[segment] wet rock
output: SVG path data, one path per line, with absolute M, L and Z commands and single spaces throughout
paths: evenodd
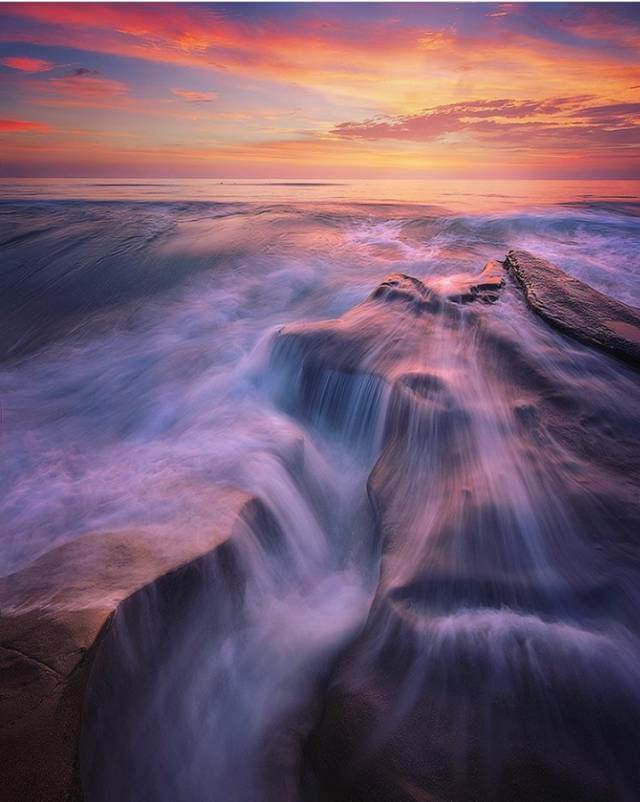
M 284 326 L 273 339 L 271 366 L 276 402 L 288 412 L 349 442 L 369 444 L 368 493 L 381 555 L 379 581 L 368 621 L 332 668 L 321 715 L 306 748 L 306 773 L 324 801 L 625 802 L 636 798 L 640 777 L 635 751 L 640 705 L 637 612 L 639 503 L 634 493 L 637 439 L 630 438 L 623 406 L 616 411 L 586 394 L 557 360 L 544 360 L 507 327 L 492 330 L 500 306 L 488 307 L 466 301 L 495 299 L 503 278 L 499 263 L 490 263 L 478 277 L 426 283 L 403 274 L 392 274 L 363 302 L 335 321 Z M 238 759 L 228 726 L 208 730 L 206 700 L 233 685 L 235 667 L 226 635 L 251 629 L 243 606 L 251 591 L 246 566 L 260 566 L 265 558 L 277 579 L 294 573 L 296 542 L 285 539 L 277 517 L 260 501 L 242 494 L 235 496 L 235 525 L 213 534 L 208 548 L 162 555 L 141 535 L 101 535 L 53 551 L 23 571 L 0 582 L 6 612 L 0 621 L 4 683 L 10 690 L 0 714 L 11 725 L 0 734 L 7 760 L 0 770 L 9 799 L 78 797 L 77 740 L 85 704 L 81 766 L 91 799 L 204 798 L 212 760 Z M 282 719 L 264 738 L 277 757 L 264 765 L 284 791 L 267 798 L 294 798 L 301 739 L 309 732 L 296 716 Z M 202 732 L 224 732 L 228 739 L 216 744 L 196 743 L 191 724 L 203 721 Z M 632 372 L 609 359 L 597 386 L 606 387 L 613 370 Z M 288 469 L 303 474 L 304 449 L 295 447 Z M 252 775 L 237 779 L 243 786 L 238 798 L 252 799 Z M 558 283 L 553 283 L 553 308 L 567 316 Z M 185 702 L 174 678 L 182 676 L 194 692 Z M 154 741 L 154 733 L 171 724 L 179 735 Z M 589 545 L 597 540 L 608 546 L 597 555 Z M 222 707 L 225 723 L 237 708 Z M 295 722 L 283 735 L 282 720 Z
M 304 609 L 308 587 L 302 581 L 309 564 L 295 553 L 304 546 L 304 535 L 292 539 L 281 512 L 254 497 L 244 505 L 229 538 L 216 549 L 144 586 L 121 603 L 96 653 L 86 695 L 81 746 L 82 787 L 91 802 L 170 800 L 236 799 L 245 801 L 294 799 L 300 772 L 302 742 L 316 718 L 320 698 L 317 685 L 324 680 L 331 659 L 320 642 L 313 643 L 311 657 L 296 648 L 305 636 L 296 635 L 295 616 L 286 611 L 291 594 Z M 284 643 L 283 652 L 273 652 L 273 642 Z
M 605 637 L 507 610 L 468 610 L 456 616 L 427 616 L 380 607 L 373 610 L 365 635 L 343 660 L 330 687 L 323 719 L 308 746 L 313 764 L 332 800 L 355 802 L 393 800 L 420 802 L 426 799 L 471 802 L 475 800 L 596 802 L 603 799 L 632 800 L 640 778 L 630 744 L 634 741 L 635 723 L 640 707 L 630 685 L 637 674 L 627 662 L 610 663 L 607 652 L 613 644 Z
M 469 303 L 475 301 L 486 303 L 492 303 L 496 301 L 505 282 L 504 267 L 502 263 L 496 260 L 489 260 L 479 275 L 461 274 L 444 277 L 430 281 L 428 286 L 439 294 L 456 303 Z
M 640 526 L 640 504 L 633 498 L 629 476 L 637 476 L 638 448 L 615 436 L 628 430 L 624 409 L 609 409 L 610 425 L 586 428 L 580 418 L 603 405 L 579 388 L 570 370 L 563 374 L 561 359 L 540 360 L 541 351 L 519 339 L 517 328 L 494 325 L 500 309 L 456 305 L 467 294 L 475 301 L 481 284 L 460 283 L 452 296 L 444 279 L 428 283 L 438 301 L 414 316 L 413 284 L 402 279 L 403 292 L 381 312 L 368 301 L 330 326 L 342 332 L 345 319 L 354 344 L 352 372 L 372 370 L 389 386 L 380 456 L 367 481 L 382 553 L 378 588 L 366 626 L 332 675 L 322 718 L 308 742 L 307 756 L 320 787 L 333 802 L 446 800 L 472 802 L 632 800 L 640 785 L 640 772 L 631 748 L 640 709 L 633 609 L 631 584 L 640 567 L 639 545 L 630 546 L 631 521 Z M 316 345 L 323 370 L 330 370 L 332 355 L 316 328 Z M 486 279 L 492 293 L 505 276 L 502 266 L 494 262 Z M 598 540 L 621 549 L 604 559 L 589 544 Z M 628 371 L 601 358 L 603 387 L 611 370 Z
M 183 594 L 190 584 L 183 573 L 178 580 L 175 570 L 180 564 L 193 565 L 199 554 L 208 553 L 230 535 L 224 525 L 213 523 L 208 543 L 192 543 L 187 536 L 159 542 L 149 532 L 139 531 L 89 534 L 51 550 L 20 571 L 0 579 L 0 785 L 5 802 L 36 800 L 43 802 L 71 802 L 82 798 L 79 774 L 79 741 L 88 679 L 100 644 L 106 639 L 114 613 L 125 599 L 140 588 L 160 582 Z M 253 499 L 240 491 L 229 491 L 219 503 L 236 519 Z M 223 545 L 218 548 L 219 562 L 232 572 L 233 559 Z M 174 570 L 173 581 L 159 578 Z
M 408 309 L 416 315 L 424 311 L 435 311 L 438 307 L 438 302 L 429 288 L 417 278 L 400 273 L 388 275 L 371 294 L 370 299 L 390 303 L 399 302 L 405 304 Z
M 525 251 L 512 250 L 506 257 L 506 267 L 522 287 L 529 306 L 547 322 L 584 343 L 601 349 L 636 366 L 640 365 L 640 311 L 604 295 L 586 284 L 568 275 L 556 266 Z
M 372 453 L 380 449 L 380 439 L 388 429 L 387 408 L 393 396 L 399 415 L 405 421 L 403 395 L 413 408 L 436 401 L 435 396 L 426 386 L 421 355 L 426 350 L 437 350 L 438 344 L 445 348 L 449 333 L 458 326 L 463 310 L 413 277 L 395 273 L 386 277 L 367 299 L 337 319 L 310 324 L 292 324 L 281 328 L 273 341 L 271 367 L 278 378 L 275 393 L 277 403 L 289 413 L 330 429 L 353 444 L 366 444 Z M 440 380 L 435 370 L 428 378 L 434 388 Z

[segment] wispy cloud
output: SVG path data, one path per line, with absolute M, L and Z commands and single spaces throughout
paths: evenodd
M 125 83 L 105 76 L 98 71 L 83 67 L 79 67 L 68 71 L 62 76 L 50 78 L 38 84 L 39 97 L 34 99 L 37 104 L 44 105 L 73 106 L 83 108 L 122 108 L 129 105 L 128 88 Z
M 182 88 L 174 88 L 171 90 L 174 95 L 187 102 L 192 103 L 206 103 L 214 101 L 218 96 L 216 92 L 210 91 L 205 92 L 190 90 Z
M 46 124 L 34 121 L 13 119 L 0 119 L 0 132 L 7 133 L 40 133 L 47 132 L 52 130 L 50 126 Z
M 504 17 L 511 13 L 515 5 L 511 3 L 501 3 L 487 13 L 487 17 L 495 18 Z
M 316 169 L 387 175 L 453 171 L 457 174 L 497 169 L 523 176 L 554 172 L 603 175 L 611 164 L 618 173 L 640 174 L 640 148 L 635 88 L 640 84 L 640 18 L 620 4 L 555 6 L 550 4 L 259 4 L 10 3 L 0 6 L 0 41 L 10 43 L 2 72 L 4 115 L 17 119 L 33 116 L 28 109 L 44 107 L 57 132 L 92 125 L 92 109 L 113 110 L 108 124 L 136 132 L 128 157 L 133 164 L 165 165 L 167 148 L 186 169 L 237 169 L 246 176 L 274 166 L 283 174 Z M 85 159 L 123 159 L 123 150 L 105 135 Z M 14 137 L 27 153 L 28 137 Z M 29 57 L 20 55 L 20 45 L 29 45 Z M 81 157 L 70 149 L 65 161 Z M 68 146 L 59 140 L 55 154 Z
M 636 49 L 640 47 L 640 17 L 635 3 L 615 4 L 593 3 L 595 4 L 578 4 L 574 7 L 569 7 L 561 14 L 554 13 L 549 10 L 544 11 L 544 22 L 548 26 L 571 34 L 576 37 L 590 42 L 614 45 L 620 48 L 632 48 Z

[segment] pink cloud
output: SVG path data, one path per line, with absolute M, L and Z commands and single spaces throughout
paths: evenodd
M 514 7 L 512 3 L 500 3 L 494 10 L 490 11 L 487 15 L 488 17 L 497 18 L 506 16 L 512 11 Z
M 620 17 L 620 6 L 614 3 L 610 6 L 599 4 L 577 4 L 561 15 L 546 13 L 545 20 L 547 24 L 570 33 L 585 40 L 614 43 L 620 47 L 637 49 L 640 45 L 640 28 L 636 14 L 635 20 L 628 18 Z
M 432 142 L 451 134 L 461 134 L 466 141 L 477 145 L 552 153 L 575 152 L 576 147 L 594 152 L 605 151 L 611 156 L 612 148 L 623 147 L 628 156 L 633 156 L 629 148 L 640 143 L 640 103 L 602 103 L 594 106 L 595 97 L 585 96 L 550 98 L 541 101 L 501 99 L 452 104 L 428 109 L 419 114 L 390 116 L 367 119 L 361 122 L 345 122 L 334 127 L 332 133 L 341 139 L 366 141 L 395 140 L 411 142 Z
M 481 100 L 444 105 L 427 109 L 419 114 L 377 117 L 358 122 L 345 122 L 337 125 L 332 132 L 342 138 L 378 140 L 387 139 L 418 141 L 426 141 L 434 139 L 444 134 L 457 131 L 478 129 L 478 121 L 494 119 L 505 121 L 511 119 L 522 119 L 534 116 L 546 116 L 574 110 L 576 106 L 590 99 L 588 95 L 565 98 L 553 98 L 536 101 L 507 99 Z
M 47 61 L 40 59 L 28 57 L 23 57 L 18 56 L 14 57 L 5 57 L 0 61 L 3 65 L 12 69 L 28 73 L 36 73 L 49 71 L 53 69 L 55 65 Z

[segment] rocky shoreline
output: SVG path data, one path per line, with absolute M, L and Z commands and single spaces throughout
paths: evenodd
M 325 425 L 358 447 L 374 449 L 378 457 L 367 484 L 381 559 L 377 592 L 365 627 L 332 669 L 322 712 L 304 745 L 310 799 L 416 802 L 422 799 L 623 800 L 629 788 L 640 787 L 637 764 L 627 748 L 617 748 L 622 779 L 612 777 L 597 749 L 587 773 L 582 758 L 591 751 L 590 721 L 616 745 L 634 737 L 631 727 L 617 717 L 621 704 L 640 716 L 639 701 L 616 693 L 626 679 L 605 663 L 596 643 L 593 672 L 570 682 L 570 663 L 584 659 L 581 647 L 565 650 L 562 631 L 608 610 L 614 620 L 635 632 L 634 601 L 609 589 L 607 576 L 638 568 L 638 545 L 632 535 L 640 521 L 640 506 L 632 490 L 638 466 L 637 445 L 618 419 L 598 424 L 598 399 L 581 399 L 581 413 L 595 422 L 590 430 L 576 427 L 575 409 L 549 366 L 524 364 L 516 348 L 501 346 L 503 334 L 496 320 L 500 294 L 521 289 L 530 308 L 551 326 L 636 367 L 640 364 L 640 311 L 606 297 L 547 262 L 523 251 L 510 251 L 504 263 L 490 262 L 481 273 L 425 282 L 403 274 L 390 274 L 366 300 L 334 321 L 283 326 L 272 343 L 271 366 L 286 377 L 276 401 L 287 412 L 314 425 Z M 187 542 L 160 556 L 146 533 L 96 533 L 64 545 L 0 581 L 0 783 L 7 801 L 75 802 L 82 799 L 79 744 L 99 742 L 100 694 L 111 693 L 116 706 L 144 687 L 143 675 L 130 680 L 108 675 L 117 665 L 118 623 L 127 619 L 148 659 L 163 660 L 163 643 L 218 587 L 217 612 L 205 630 L 214 638 L 217 616 L 228 622 L 242 605 L 243 569 L 235 542 L 248 539 L 266 552 L 280 549 L 278 527 L 267 508 L 253 495 L 230 489 L 227 499 L 234 523 L 214 528 L 206 549 Z M 564 501 L 567 529 L 611 545 L 611 554 L 591 569 L 592 582 L 549 579 L 533 546 L 514 555 L 501 535 L 522 525 L 492 504 L 496 493 L 485 475 L 481 445 L 471 435 L 469 413 L 451 388 L 446 368 L 452 347 L 460 347 L 459 364 L 481 385 L 484 370 L 503 391 L 532 461 L 540 460 L 538 486 L 516 488 L 534 499 L 559 480 L 535 449 L 553 448 L 543 438 L 562 443 L 573 461 L 591 460 L 593 484 L 574 488 Z M 491 640 L 499 630 L 512 649 L 528 639 L 533 657 L 555 667 L 541 682 L 525 659 L 500 674 L 492 663 Z M 564 716 L 574 717 L 574 739 L 548 749 L 553 732 L 550 698 Z M 571 539 L 559 544 L 545 530 L 540 539 L 550 551 L 545 559 L 570 571 Z M 408 670 L 418 676 L 406 717 L 397 708 L 407 691 L 403 683 Z M 77 585 L 60 588 L 55 575 L 60 564 L 77 569 Z M 490 729 L 505 735 L 499 744 L 482 741 L 488 723 L 476 711 L 493 709 Z M 165 616 L 150 635 L 146 629 L 145 613 L 150 603 Z M 469 716 L 464 744 L 455 726 L 460 714 Z M 426 550 L 420 538 L 428 518 L 431 533 Z M 432 488 L 418 498 L 414 487 Z M 512 424 L 494 419 L 497 430 Z

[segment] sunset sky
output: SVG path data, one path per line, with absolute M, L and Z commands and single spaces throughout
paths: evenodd
M 0 5 L 0 174 L 7 176 L 276 177 L 640 178 L 640 4 L 15 4 Z

